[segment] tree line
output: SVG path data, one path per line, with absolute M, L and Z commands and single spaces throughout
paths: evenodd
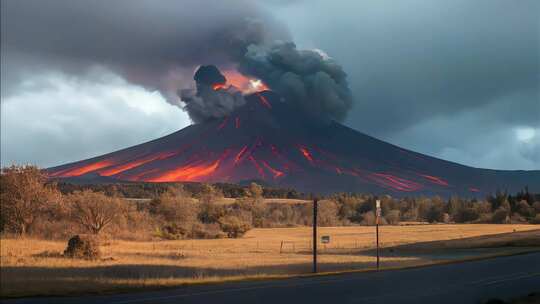
M 79 233 L 102 235 L 124 239 L 172 239 L 240 237 L 251 228 L 290 227 L 312 225 L 312 204 L 297 202 L 272 202 L 271 197 L 298 198 L 303 196 L 291 190 L 268 190 L 255 183 L 245 186 L 228 186 L 223 191 L 223 184 L 215 185 L 197 183 L 187 184 L 142 184 L 148 196 L 146 200 L 136 200 L 126 199 L 126 193 L 132 193 L 139 188 L 131 186 L 106 185 L 87 187 L 81 185 L 57 184 L 48 180 L 42 171 L 32 166 L 13 166 L 2 169 L 0 177 L 0 230 L 3 234 L 24 235 L 46 238 L 66 238 Z M 540 223 L 540 195 L 531 193 L 525 189 L 514 195 L 498 192 L 481 200 L 456 197 L 445 200 L 439 197 L 421 197 L 399 198 L 366 194 L 339 193 L 325 197 L 319 203 L 319 226 L 371 225 L 375 223 L 374 200 L 382 200 L 382 224 L 397 224 L 401 222 L 478 223 Z M 234 200 L 224 200 L 225 194 L 234 194 Z

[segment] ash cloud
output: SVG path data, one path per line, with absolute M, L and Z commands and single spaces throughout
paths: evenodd
M 196 83 L 196 89 L 185 89 L 180 91 L 180 97 L 186 104 L 184 108 L 188 113 L 191 119 L 196 123 L 202 122 L 213 119 L 224 117 L 234 111 L 234 109 L 244 104 L 245 100 L 241 92 L 231 86 L 226 88 L 224 87 L 218 90 L 214 89 L 214 85 L 225 85 L 227 79 L 221 73 L 216 66 L 212 65 L 198 67 L 196 72 L 193 78 Z
M 293 43 L 274 43 L 274 41 L 291 41 L 287 29 L 261 10 L 256 2 L 245 0 L 228 1 L 166 0 L 160 1 L 140 0 L 92 1 L 50 0 L 45 4 L 28 0 L 7 0 L 1 2 L 2 10 L 1 26 L 2 76 L 2 98 L 22 90 L 20 84 L 33 75 L 53 71 L 75 76 L 81 79 L 89 79 L 96 76 L 89 72 L 97 66 L 114 72 L 133 84 L 139 85 L 150 91 L 159 91 L 170 103 L 184 108 L 194 122 L 223 117 L 245 102 L 241 94 L 233 88 L 215 91 L 206 88 L 193 91 L 193 71 L 201 64 L 212 63 L 224 69 L 233 69 L 240 65 L 243 73 L 260 78 L 297 108 L 318 117 L 342 121 L 352 103 L 344 72 L 333 60 L 321 57 L 320 52 L 297 50 Z
M 283 97 L 286 101 L 302 111 L 314 117 L 328 121 L 329 120 L 343 121 L 351 108 L 353 103 L 352 95 L 347 82 L 347 75 L 339 64 L 319 50 L 299 50 L 293 42 L 278 42 L 269 46 L 261 45 L 250 45 L 247 52 L 240 63 L 240 71 L 248 75 L 252 75 L 260 79 Z
M 193 71 L 201 63 L 211 62 L 224 67 L 230 66 L 245 54 L 248 45 L 265 43 L 277 39 L 290 39 L 286 28 L 259 9 L 256 3 L 246 0 L 227 1 L 169 0 L 158 1 L 144 0 L 87 1 L 51 0 L 44 2 L 25 0 L 5 0 L 1 5 L 2 98 L 20 92 L 20 84 L 26 79 L 34 75 L 54 71 L 88 79 L 88 71 L 97 66 L 104 67 L 120 75 L 125 79 L 148 90 L 158 90 L 171 103 L 180 105 L 177 90 L 192 86 Z

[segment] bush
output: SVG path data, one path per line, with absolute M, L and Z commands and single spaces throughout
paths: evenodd
M 533 217 L 535 214 L 536 213 L 534 208 L 529 205 L 525 200 L 521 200 L 521 201 L 517 203 L 516 210 L 521 216 L 526 217 Z
M 16 166 L 14 165 L 8 168 L 2 168 L 0 176 L 0 230 L 16 233 L 22 235 L 35 232 L 34 226 L 41 220 L 48 220 L 50 215 L 54 216 L 53 209 L 61 204 L 62 197 L 54 185 L 45 185 L 46 179 L 46 175 L 35 166 Z
M 394 225 L 399 223 L 400 219 L 400 211 L 396 209 L 388 211 L 388 212 L 384 217 L 388 223 Z
M 93 259 L 97 259 L 101 257 L 101 254 L 99 246 L 99 241 L 97 237 L 90 235 L 76 235 L 69 239 L 67 247 L 64 252 L 64 256 L 72 258 Z
M 540 213 L 540 202 L 537 202 L 533 203 L 532 207 L 536 210 L 535 211 L 537 214 Z
M 111 225 L 116 220 L 125 214 L 123 209 L 127 206 L 125 201 L 119 198 L 106 196 L 105 194 L 88 190 L 78 191 L 68 196 L 68 201 L 71 206 L 71 216 L 75 222 L 76 222 L 89 233 L 98 234 Z
M 509 218 L 509 212 L 506 208 L 502 207 L 501 207 L 495 211 L 492 217 L 493 224 L 494 223 L 509 223 L 510 219 Z
M 251 223 L 236 216 L 231 215 L 227 215 L 219 219 L 219 223 L 222 231 L 226 233 L 229 238 L 237 238 L 241 237 L 248 231 L 252 228 Z
M 530 222 L 533 224 L 540 224 L 540 214 L 536 214 L 535 218 L 533 218 Z

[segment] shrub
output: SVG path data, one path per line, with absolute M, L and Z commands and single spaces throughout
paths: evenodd
M 228 215 L 219 219 L 219 223 L 222 231 L 226 233 L 229 238 L 237 238 L 242 236 L 253 227 L 251 225 L 248 221 L 242 219 L 237 216 L 232 215 Z
M 517 203 L 516 210 L 519 214 L 525 217 L 533 217 L 535 214 L 536 213 L 534 208 L 529 205 L 525 200 L 521 200 L 521 201 Z
M 64 252 L 64 256 L 72 258 L 93 259 L 97 259 L 101 257 L 101 252 L 99 246 L 99 241 L 97 237 L 90 235 L 75 235 L 69 239 L 67 247 Z
M 533 224 L 540 224 L 540 214 L 536 214 L 536 215 L 530 222 Z
M 537 202 L 533 203 L 532 207 L 536 210 L 535 211 L 537 214 L 540 213 L 540 202 Z
M 384 217 L 388 223 L 394 225 L 399 223 L 400 219 L 400 211 L 395 209 L 388 211 L 388 212 Z
M 492 217 L 493 224 L 494 223 L 507 223 L 510 221 L 509 218 L 509 212 L 506 208 L 502 207 L 495 211 Z
M 8 168 L 2 168 L 0 176 L 0 217 L 1 231 L 5 230 L 23 235 L 33 232 L 35 224 L 41 219 L 46 220 L 51 214 L 50 209 L 61 201 L 61 196 L 54 186 L 49 185 L 45 185 L 46 179 L 46 175 L 34 166 L 16 166 L 14 165 Z
M 122 208 L 126 207 L 126 202 L 119 198 L 106 196 L 105 194 L 88 190 L 78 191 L 68 196 L 68 200 L 71 205 L 71 216 L 82 228 L 91 233 L 98 234 L 104 229 L 111 225 L 116 219 L 124 215 Z

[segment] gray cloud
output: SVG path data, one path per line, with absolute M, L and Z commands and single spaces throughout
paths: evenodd
M 384 1 L 363 2 L 349 1 L 330 2 L 314 0 L 297 2 L 283 6 L 278 3 L 268 5 L 279 19 L 286 21 L 297 44 L 304 48 L 320 47 L 341 63 L 348 75 L 355 102 L 346 123 L 356 129 L 414 150 L 475 166 L 498 168 L 540 169 L 540 161 L 527 159 L 525 155 L 540 154 L 539 150 L 517 143 L 514 130 L 520 128 L 538 128 L 540 119 L 540 2 L 533 0 L 511 2 L 499 0 L 491 1 L 429 1 L 415 0 L 394 2 L 391 7 Z M 503 158 L 481 158 L 495 150 L 507 156 Z M 450 147 L 457 153 L 442 153 Z
M 26 142 L 45 135 L 35 130 L 52 130 L 59 117 L 79 117 L 65 112 L 57 117 L 52 110 L 41 116 L 30 105 L 37 100 L 50 100 L 50 91 L 59 90 L 57 83 L 33 78 L 54 71 L 95 82 L 98 77 L 86 71 L 95 66 L 105 66 L 130 82 L 151 90 L 158 90 L 173 103 L 178 103 L 177 90 L 193 86 L 192 74 L 199 64 L 215 64 L 222 68 L 234 68 L 251 44 L 266 45 L 275 39 L 290 40 L 292 34 L 299 50 L 321 48 L 342 64 L 355 100 L 345 122 L 353 128 L 411 149 L 474 166 L 497 168 L 540 169 L 540 58 L 540 2 L 533 0 L 514 1 L 490 0 L 423 1 L 411 0 L 392 3 L 349 1 L 334 2 L 319 0 L 284 2 L 280 0 L 254 2 L 250 1 L 94 1 L 90 2 L 50 0 L 46 2 L 18 0 L 2 0 L 1 68 L 3 132 L 16 139 L 24 125 L 11 124 L 4 104 L 9 103 L 11 113 L 34 115 L 29 121 L 48 123 L 46 128 L 26 128 L 25 142 L 10 141 L 9 147 L 2 143 L 2 155 L 25 156 L 30 160 L 35 156 L 25 153 Z M 86 134 L 82 125 L 70 135 L 64 134 L 59 145 Z M 83 152 L 74 150 L 61 158 L 73 160 L 86 157 Z M 533 130 L 530 140 L 520 140 L 516 130 Z M 160 120 L 152 120 L 145 127 L 155 129 Z M 141 136 L 148 138 L 160 132 L 154 131 Z M 113 145 L 112 135 L 101 133 Z M 66 100 L 79 98 L 74 91 Z M 332 117 L 341 117 L 337 109 Z M 287 24 L 291 35 L 281 24 Z M 48 143 L 33 147 L 38 150 Z M 107 96 L 111 103 L 116 97 Z
M 337 120 L 342 121 L 352 106 L 352 96 L 348 86 L 346 75 L 341 66 L 337 64 L 334 60 L 316 50 L 298 50 L 293 42 L 274 43 L 269 46 L 250 45 L 246 54 L 240 63 L 240 71 L 261 79 L 275 91 L 281 94 L 285 100 L 303 111 L 317 118 Z
M 179 102 L 175 91 L 192 85 L 191 76 L 196 66 L 202 63 L 211 63 L 225 66 L 244 54 L 248 44 L 288 38 L 287 31 L 250 1 L 177 1 L 167 0 L 155 2 L 147 0 L 91 1 L 50 0 L 46 2 L 18 0 L 2 0 L 2 94 L 12 94 L 16 85 L 28 75 L 43 70 L 53 69 L 80 76 L 90 67 L 96 65 L 106 66 L 131 82 L 152 90 L 158 90 L 173 103 Z

